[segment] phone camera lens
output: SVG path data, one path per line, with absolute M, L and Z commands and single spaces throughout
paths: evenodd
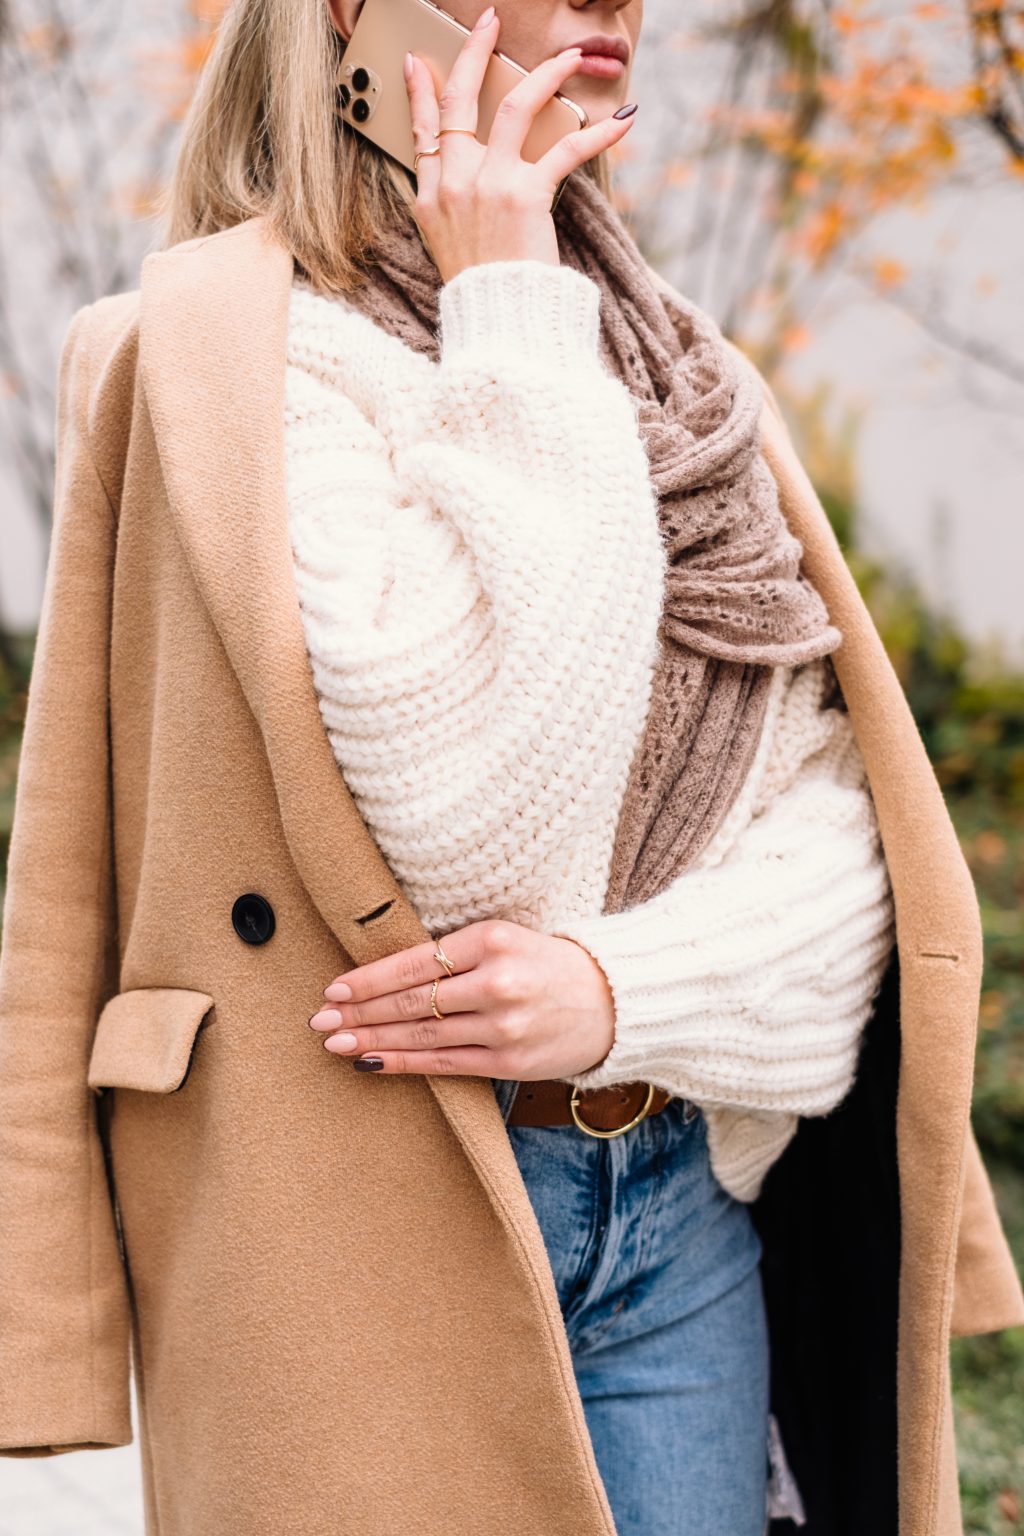
M 338 87 L 338 100 L 342 110 L 347 108 L 351 99 L 351 92 L 347 84 L 341 83 Z
M 364 92 L 368 87 L 370 83 L 370 77 L 368 71 L 363 67 L 359 67 L 354 72 L 352 76 L 352 83 L 353 89 L 357 92 Z
M 369 104 L 364 97 L 358 97 L 352 105 L 352 116 L 358 122 L 365 122 L 370 114 L 370 108 Z

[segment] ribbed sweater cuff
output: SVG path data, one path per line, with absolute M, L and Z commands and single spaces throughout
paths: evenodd
M 795 963 L 781 951 L 772 957 L 771 930 L 729 963 L 718 954 L 704 964 L 703 948 L 665 934 L 659 945 L 644 907 L 561 923 L 549 931 L 583 946 L 603 970 L 612 994 L 616 1018 L 614 1043 L 602 1061 L 566 1080 L 584 1090 L 644 1079 L 702 1101 L 800 1113 L 824 1113 L 846 1093 L 853 1076 L 859 1033 L 891 948 L 891 902 L 877 891 L 864 888 L 862 912 L 836 912 L 843 931 L 841 955 L 809 933 L 829 983 L 828 991 L 808 986 L 806 946 L 801 946 Z M 672 920 L 677 932 L 687 928 L 681 911 Z
M 591 279 L 575 269 L 531 259 L 480 263 L 464 269 L 440 289 L 439 304 L 442 360 L 462 351 L 519 350 L 525 357 L 547 366 L 597 361 L 600 326 L 600 289 Z
M 647 1017 L 651 1010 L 650 956 L 643 953 L 651 935 L 643 928 L 644 913 L 635 910 L 564 922 L 551 930 L 554 936 L 570 939 L 588 951 L 603 971 L 611 989 L 616 1017 L 615 1039 L 604 1060 L 566 1080 L 583 1089 L 599 1088 L 627 1081 L 648 1080 L 653 1058 L 659 1059 L 658 1047 L 664 1021 Z M 682 1021 L 677 1015 L 674 1029 L 679 1030 Z

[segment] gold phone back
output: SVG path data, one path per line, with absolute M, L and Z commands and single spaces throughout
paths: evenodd
M 366 0 L 345 50 L 341 80 L 352 89 L 353 77 L 361 67 L 371 77 L 368 89 L 352 96 L 342 113 L 346 121 L 409 169 L 413 170 L 414 144 L 407 88 L 403 73 L 405 50 L 412 50 L 430 66 L 439 95 L 469 31 L 427 0 Z M 588 124 L 585 109 L 557 94 L 538 112 L 522 149 L 523 158 L 533 164 L 568 132 Z M 486 144 L 498 103 L 526 73 L 519 66 L 495 53 L 489 63 L 479 97 L 477 137 Z M 356 101 L 365 100 L 371 111 L 364 122 L 352 114 Z

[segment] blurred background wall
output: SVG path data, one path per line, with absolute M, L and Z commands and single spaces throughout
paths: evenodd
M 975 1121 L 1021 1263 L 1024 1259 L 1024 600 L 1024 2 L 986 0 L 650 0 L 634 80 L 639 117 L 618 157 L 619 201 L 650 261 L 717 318 L 768 374 L 901 674 L 978 882 L 986 929 L 987 969 L 980 1024 Z M 182 115 L 224 4 L 219 0 L 0 0 L 0 441 L 0 887 L 16 777 L 20 729 L 50 532 L 55 361 L 71 313 L 97 296 L 136 287 L 141 257 L 157 243 L 151 205 L 173 159 Z M 1024 1329 L 953 1345 L 967 1536 L 1008 1536 L 1024 1527 Z M 135 1448 L 37 1461 L 0 1461 L 0 1536 L 128 1536 L 141 1530 Z

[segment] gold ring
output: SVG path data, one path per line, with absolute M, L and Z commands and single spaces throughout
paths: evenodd
M 416 173 L 419 159 L 425 156 L 437 155 L 441 153 L 440 145 L 423 150 L 417 151 L 414 155 L 414 164 L 413 168 L 414 174 Z
M 447 1016 L 439 1010 L 436 1003 L 436 995 L 440 980 L 445 978 L 434 978 L 431 989 L 430 1000 L 431 1008 L 435 1016 L 440 1020 Z
M 476 137 L 476 129 L 457 127 L 444 127 L 435 132 L 435 138 L 440 138 L 443 134 L 450 133 L 464 133 Z
M 443 967 L 447 975 L 451 976 L 455 974 L 455 969 L 452 963 L 443 950 L 442 946 L 440 941 L 436 941 L 436 947 L 433 956 Z
M 579 1101 L 579 1087 L 574 1085 L 570 1101 L 570 1110 L 577 1126 L 591 1136 L 606 1139 L 617 1137 L 639 1124 L 646 1116 L 656 1091 L 655 1085 L 648 1083 L 648 1091 L 645 1103 L 635 1117 L 623 1126 L 612 1130 L 601 1130 L 588 1125 L 580 1116 L 578 1107 Z

